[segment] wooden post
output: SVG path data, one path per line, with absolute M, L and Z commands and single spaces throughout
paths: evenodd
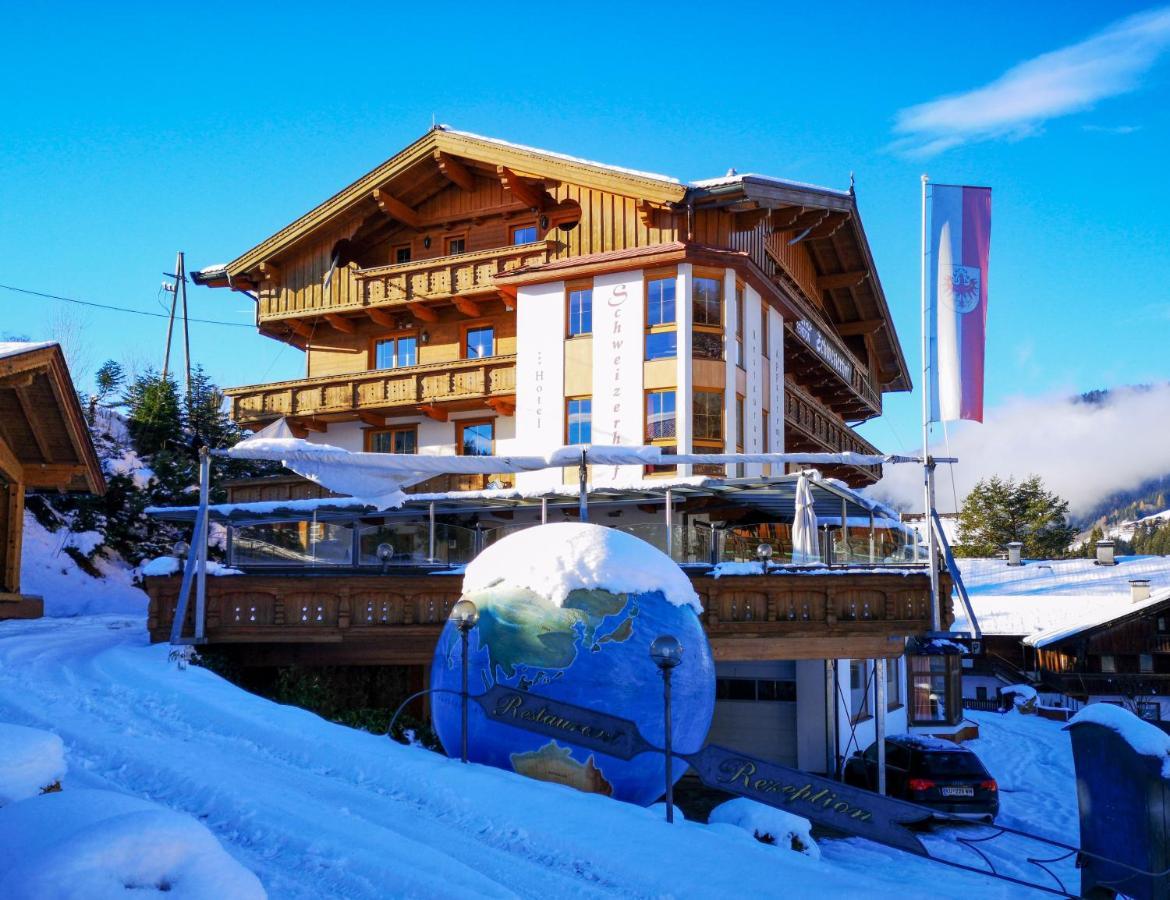
M 18 481 L 5 483 L 0 489 L 0 593 L 20 594 L 20 578 L 24 500 L 24 484 Z
M 875 738 L 877 745 L 877 790 L 879 794 L 886 794 L 886 750 L 885 746 L 886 730 L 887 697 L 886 693 L 887 659 L 879 656 L 875 661 L 875 708 L 874 712 L 875 726 Z

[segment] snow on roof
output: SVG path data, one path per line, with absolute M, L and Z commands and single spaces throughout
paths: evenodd
M 1099 566 L 1091 559 L 1041 561 L 1027 560 L 1023 566 L 1013 567 L 998 559 L 957 559 L 975 613 L 984 634 L 1025 636 L 1083 626 L 1085 622 L 1101 623 L 1134 610 L 1129 580 L 1139 578 L 1151 580 L 1151 603 L 1170 589 L 1170 557 L 1127 556 L 1118 558 L 1117 566 Z M 952 630 L 971 630 L 961 609 L 957 609 L 957 618 Z
M 436 127 L 447 133 L 524 151 L 556 158 L 569 162 L 605 169 L 623 174 L 675 184 L 680 184 L 679 180 L 670 176 L 631 169 L 598 162 L 544 149 L 533 147 L 456 129 L 442 123 Z
M 690 185 L 697 188 L 711 188 L 730 184 L 741 183 L 748 179 L 765 182 L 779 186 L 807 190 L 813 190 L 843 197 L 850 197 L 850 192 L 809 183 L 802 182 L 756 173 L 736 174 L 715 178 L 692 181 Z
M 0 342 L 0 359 L 50 347 L 56 345 L 56 342 L 49 341 L 47 342 Z
M 224 274 L 228 268 L 228 263 L 217 263 L 202 267 L 194 272 L 193 274 L 200 277 L 207 277 Z
M 1170 735 L 1121 707 L 1108 703 L 1093 703 L 1086 706 L 1071 719 L 1069 727 L 1084 723 L 1097 724 L 1115 731 L 1140 755 L 1149 756 L 1161 760 L 1163 778 L 1170 778 Z
M 1151 594 L 1147 600 L 1135 603 L 1127 596 L 1122 601 L 1105 604 L 1091 614 L 1070 621 L 1066 624 L 1045 629 L 1026 637 L 1023 643 L 1037 647 L 1044 647 L 1086 630 L 1105 624 L 1117 618 L 1163 604 L 1170 600 L 1170 587 Z
M 529 590 L 560 607 L 572 590 L 605 590 L 615 593 L 643 593 L 661 591 L 668 602 L 678 606 L 689 606 L 699 615 L 703 610 L 689 578 L 671 559 L 655 547 L 630 534 L 596 524 L 565 522 L 538 526 L 513 533 L 494 543 L 467 565 L 463 586 L 464 594 L 500 585 Z

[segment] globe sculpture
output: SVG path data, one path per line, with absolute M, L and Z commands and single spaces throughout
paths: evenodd
M 480 618 L 469 634 L 469 693 L 474 696 L 498 684 L 635 721 L 642 735 L 656 747 L 664 745 L 663 680 L 648 651 L 659 635 L 672 634 L 683 646 L 682 662 L 672 672 L 672 732 L 676 753 L 697 752 L 705 741 L 714 709 L 714 667 L 708 643 L 697 614 L 698 603 L 688 578 L 664 553 L 634 536 L 598 525 L 565 523 L 520 530 L 492 545 L 467 568 L 463 596 L 476 604 Z M 626 761 L 491 719 L 474 700 L 469 705 L 468 760 L 644 805 L 655 802 L 664 791 L 665 763 L 662 753 L 644 753 Z M 462 655 L 460 634 L 454 621 L 448 620 L 438 643 L 431 671 L 431 688 L 456 692 L 432 694 L 433 722 L 448 755 L 458 755 L 461 741 L 460 686 Z M 687 768 L 676 763 L 676 779 Z

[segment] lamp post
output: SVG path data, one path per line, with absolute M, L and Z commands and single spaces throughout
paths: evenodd
M 769 563 L 773 553 L 773 549 L 770 543 L 763 542 L 757 545 L 756 554 L 762 564 L 763 574 L 767 576 Z
M 468 714 L 469 704 L 468 681 L 468 666 L 469 632 L 478 622 L 479 614 L 475 603 L 467 599 L 461 599 L 453 607 L 451 617 L 460 631 L 461 643 L 461 762 L 468 763 Z
M 394 551 L 392 545 L 388 543 L 381 543 L 377 545 L 376 552 L 377 557 L 381 563 L 382 573 L 386 574 L 389 561 L 393 555 Z
M 172 552 L 175 557 L 180 560 L 185 559 L 189 552 L 190 546 L 187 542 L 180 540 L 173 543 Z
M 671 695 L 671 680 L 672 670 L 682 662 L 683 647 L 673 635 L 661 635 L 652 642 L 649 651 L 650 657 L 661 671 L 664 687 L 664 726 L 666 821 L 673 824 L 673 766 Z

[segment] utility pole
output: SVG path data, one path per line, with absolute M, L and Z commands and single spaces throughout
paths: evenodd
M 162 374 L 165 381 L 170 369 L 170 358 L 175 316 L 181 298 L 186 374 L 186 392 L 189 397 L 191 386 L 191 364 L 186 286 L 185 261 L 184 253 L 180 250 L 177 254 L 175 272 L 171 276 L 174 280 L 173 285 L 168 286 L 164 284 L 164 288 L 172 295 L 171 307 L 169 316 Z

